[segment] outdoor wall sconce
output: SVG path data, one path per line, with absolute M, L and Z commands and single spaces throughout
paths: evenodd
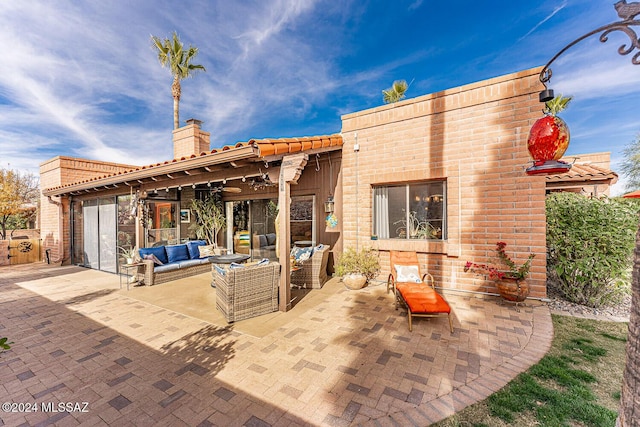
M 335 205 L 334 201 L 333 196 L 329 195 L 327 201 L 324 202 L 324 207 L 325 213 L 333 213 L 334 211 L 334 205 Z
M 571 168 L 571 164 L 559 160 L 568 147 L 570 138 L 568 125 L 557 117 L 545 116 L 534 123 L 529 134 L 528 143 L 528 149 L 534 164 L 525 170 L 528 175 L 551 174 L 565 173 Z M 539 93 L 539 101 L 545 103 L 554 99 L 554 90 L 548 87 L 552 74 L 550 66 L 560 55 L 579 42 L 595 34 L 602 33 L 599 38 L 602 43 L 608 41 L 608 36 L 611 32 L 620 31 L 627 35 L 630 40 L 629 45 L 623 44 L 618 48 L 619 55 L 628 55 L 637 49 L 638 51 L 632 57 L 632 64 L 640 65 L 640 41 L 635 31 L 629 27 L 640 25 L 640 20 L 633 19 L 640 14 L 640 2 L 627 3 L 626 0 L 621 0 L 614 4 L 615 11 L 622 20 L 600 27 L 578 38 L 559 51 L 543 68 L 540 73 L 539 78 L 545 89 Z

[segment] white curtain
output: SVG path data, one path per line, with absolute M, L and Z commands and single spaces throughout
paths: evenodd
M 374 198 L 373 202 L 374 206 L 374 228 L 373 232 L 377 235 L 379 239 L 389 239 L 389 193 L 387 187 L 379 187 L 374 189 Z
M 83 241 L 84 255 L 83 265 L 94 269 L 99 269 L 98 236 L 99 236 L 98 227 L 98 211 L 97 200 L 88 200 L 83 203 L 83 233 L 84 239 Z
M 100 241 L 99 245 L 100 255 L 100 270 L 116 273 L 117 269 L 117 259 L 118 251 L 116 237 L 116 221 L 117 213 L 115 201 L 112 197 L 108 199 L 100 199 L 99 204 L 99 231 Z

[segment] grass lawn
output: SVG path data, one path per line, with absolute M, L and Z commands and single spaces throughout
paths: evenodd
M 591 426 L 595 427 L 614 426 L 618 410 L 625 356 L 625 348 L 628 323 L 621 323 L 582 319 L 573 317 L 553 315 L 554 337 L 551 349 L 541 361 L 519 376 L 502 389 L 485 400 L 469 407 L 449 418 L 434 425 L 438 427 L 525 426 Z

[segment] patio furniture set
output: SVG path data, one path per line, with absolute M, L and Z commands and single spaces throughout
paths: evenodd
M 199 247 L 207 245 L 203 239 L 182 244 L 139 249 L 141 262 L 137 263 L 138 275 L 143 277 L 143 283 L 149 286 L 212 271 L 212 285 L 216 290 L 216 307 L 230 323 L 278 311 L 278 292 L 281 270 L 281 265 L 277 262 L 265 258 L 260 262 L 249 265 L 242 265 L 250 256 L 241 254 L 232 254 L 216 256 L 200 256 Z M 387 293 L 393 289 L 396 309 L 401 304 L 407 308 L 408 326 L 412 332 L 412 317 L 448 317 L 450 330 L 453 334 L 453 326 L 451 316 L 451 308 L 447 302 L 435 289 L 433 276 L 428 273 L 421 274 L 416 252 L 390 251 L 390 264 L 391 270 L 387 282 Z M 323 244 L 316 247 L 294 247 L 291 254 L 292 258 L 291 281 L 292 286 L 316 289 L 321 288 L 328 279 L 327 270 L 329 247 Z
M 277 311 L 278 307 L 278 292 L 281 270 L 280 264 L 266 258 L 256 264 L 219 266 L 215 265 L 212 269 L 212 284 L 216 289 L 216 305 L 218 309 L 229 323 Z M 294 247 L 291 254 L 295 261 L 291 263 L 291 286 L 321 288 L 328 279 L 327 266 L 329 247 L 325 245 L 320 245 L 302 249 Z

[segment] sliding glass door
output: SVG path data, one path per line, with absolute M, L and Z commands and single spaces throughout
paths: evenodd
M 83 233 L 84 237 L 83 246 L 84 253 L 83 262 L 84 266 L 94 269 L 99 269 L 99 238 L 98 215 L 98 200 L 96 199 L 83 201 Z
M 135 246 L 135 217 L 131 215 L 131 196 L 122 196 L 120 197 L 109 197 L 73 202 L 72 213 L 72 245 L 72 263 L 90 268 L 114 273 L 118 271 L 119 246 Z
M 258 200 L 226 202 L 227 227 L 226 238 L 227 246 L 232 252 L 249 255 L 254 259 L 268 258 L 272 260 L 277 259 L 276 252 L 276 226 L 275 219 L 277 212 L 277 200 L 273 199 L 256 199 Z
M 291 198 L 290 217 L 291 246 L 315 246 L 316 227 L 315 208 L 315 196 L 294 196 Z

